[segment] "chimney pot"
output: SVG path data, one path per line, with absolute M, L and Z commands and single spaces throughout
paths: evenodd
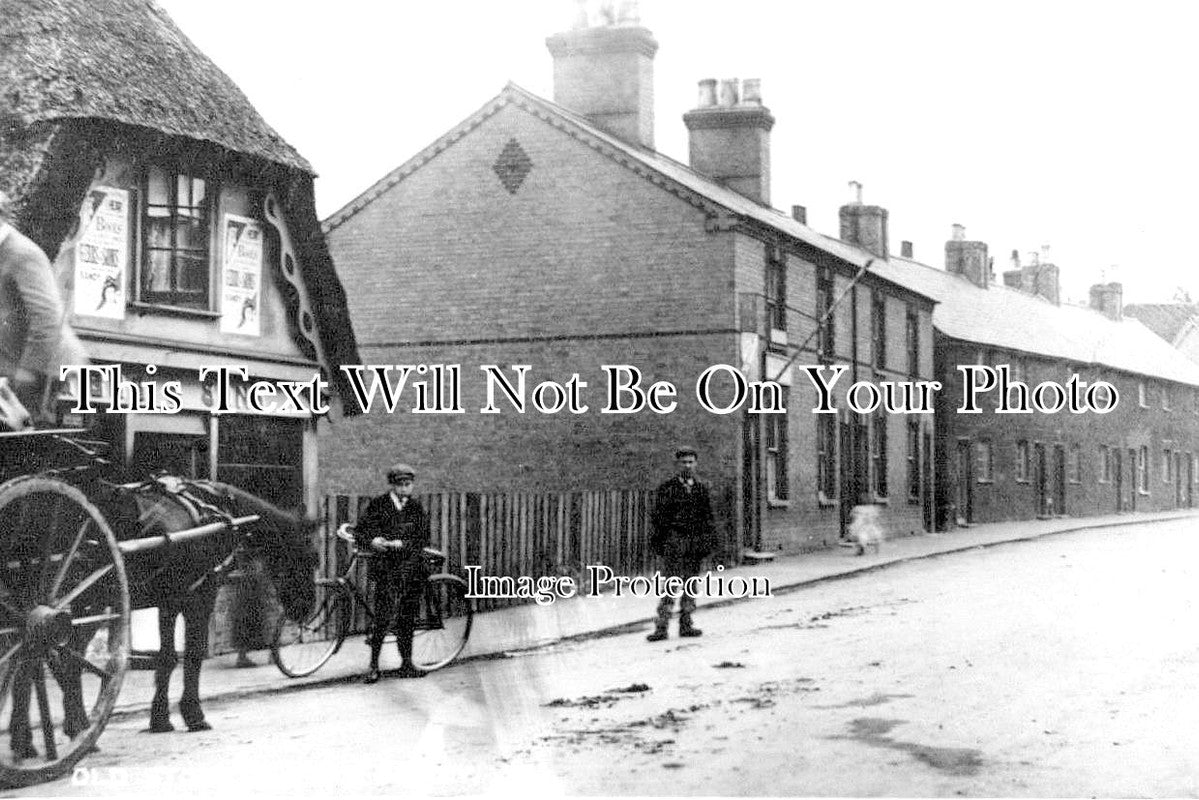
M 802 205 L 792 205 L 792 216 L 794 220 L 802 224 L 807 224 L 806 215 L 806 207 Z
M 742 102 L 747 105 L 751 105 L 760 106 L 762 102 L 761 93 L 761 80 L 758 78 L 746 79 L 742 82 Z
M 738 104 L 739 98 L 739 82 L 737 78 L 724 79 L 720 82 L 719 103 L 722 106 L 730 107 Z
M 862 184 L 856 180 L 852 180 L 848 183 L 850 190 L 850 197 L 849 204 L 854 205 L 862 205 Z
M 913 258 L 913 242 L 905 240 L 901 242 L 901 257 L 909 259 Z
M 965 241 L 965 226 L 955 222 L 952 226 L 952 235 L 951 237 L 952 241 Z
M 1011 264 L 1013 269 L 1020 269 L 1021 263 L 1019 253 L 1017 249 L 1013 249 L 1010 256 Z
M 699 94 L 697 107 L 702 108 L 715 106 L 717 101 L 717 81 L 714 79 L 705 79 L 699 81 L 698 85 L 699 89 Z

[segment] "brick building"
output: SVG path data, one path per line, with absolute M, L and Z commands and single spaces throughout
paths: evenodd
M 12 198 L 15 223 L 49 255 L 59 276 L 69 320 L 94 363 L 119 366 L 125 383 L 180 381 L 182 409 L 177 413 L 111 413 L 107 385 L 92 386 L 100 412 L 89 421 L 114 445 L 114 457 L 141 472 L 159 469 L 238 484 L 284 507 L 317 510 L 317 417 L 307 399 L 299 409 L 280 402 L 260 413 L 246 404 L 245 385 L 237 379 L 230 413 L 215 413 L 214 379 L 200 380 L 201 367 L 240 366 L 252 382 L 311 381 L 320 374 L 339 389 L 338 363 L 358 361 L 343 292 L 315 216 L 312 167 L 261 118 L 238 88 L 185 37 L 153 0 L 6 0 L 0 23 L 0 188 Z M 71 407 L 81 387 L 66 389 L 59 408 Z
M 1199 445 L 1199 369 L 1139 321 L 1122 314 L 1122 287 L 1118 282 L 1092 286 L 1089 307 L 1061 305 L 1058 266 L 1048 263 L 1014 264 L 996 284 L 986 243 L 966 240 L 964 227 L 957 226 L 945 247 L 946 269 L 933 268 L 909 259 L 891 259 L 887 274 L 937 299 L 934 315 L 936 372 L 945 386 L 936 416 L 939 487 L 939 526 L 1061 515 L 1084 516 L 1132 510 L 1164 510 L 1194 506 Z M 1056 413 L 998 413 L 1003 386 L 979 394 L 979 414 L 963 413 L 964 365 L 1009 366 L 1011 379 L 1026 384 L 1028 393 L 1047 380 L 1065 386 L 1075 373 L 1088 384 L 1102 379 L 1114 386 L 1120 399 L 1110 414 L 1072 413 L 1067 407 Z M 1009 408 L 1019 405 L 1023 390 L 1008 386 Z
M 700 448 L 702 472 L 718 487 L 729 554 L 745 548 L 796 551 L 837 542 L 848 509 L 864 492 L 884 503 L 888 529 L 899 534 L 933 525 L 933 415 L 849 414 L 841 396 L 835 414 L 813 414 L 817 392 L 798 364 L 846 364 L 839 392 L 856 380 L 925 380 L 933 378 L 932 299 L 887 276 L 887 212 L 856 199 L 841 209 L 841 240 L 807 228 L 800 207 L 785 215 L 770 206 L 770 131 L 775 119 L 762 103 L 758 81 L 700 81 L 699 104 L 683 118 L 691 136 L 689 166 L 654 151 L 653 62 L 658 45 L 650 32 L 631 21 L 580 26 L 547 39 L 554 70 L 554 102 L 510 84 L 445 135 L 380 180 L 324 223 L 341 278 L 366 364 L 458 364 L 461 368 L 461 414 L 413 414 L 411 396 L 391 415 L 376 410 L 336 427 L 322 444 L 327 489 L 334 492 L 373 491 L 386 464 L 400 456 L 419 465 L 428 491 L 556 491 L 650 487 L 672 469 L 672 449 L 684 441 Z M 497 365 L 515 382 L 512 365 L 529 365 L 528 386 L 581 376 L 587 413 L 517 413 L 501 398 L 498 414 L 478 414 L 487 401 L 483 365 Z M 749 380 L 778 379 L 788 414 L 714 413 L 700 406 L 693 387 L 711 365 L 728 365 Z M 604 364 L 632 364 L 642 373 L 641 387 L 666 380 L 678 387 L 677 408 L 670 413 L 604 414 Z M 726 370 L 715 393 L 725 403 L 732 380 Z

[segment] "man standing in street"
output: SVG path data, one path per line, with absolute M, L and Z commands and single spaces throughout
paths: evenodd
M 380 677 L 379 658 L 384 638 L 393 626 L 402 663 L 399 676 L 405 678 L 422 678 L 426 674 L 412 663 L 414 625 L 426 576 L 423 555 L 429 537 L 427 516 L 419 501 L 412 496 L 416 472 L 407 464 L 396 464 L 386 473 L 390 491 L 371 500 L 355 526 L 357 547 L 372 554 L 368 576 L 375 586 L 375 618 L 370 640 L 371 661 L 364 683 L 376 683 Z
M 695 472 L 698 456 L 695 448 L 681 447 L 675 453 L 677 475 L 659 486 L 656 491 L 652 519 L 651 551 L 662 558 L 664 577 L 677 576 L 684 580 L 699 574 L 702 561 L 715 549 L 715 534 L 709 487 L 696 478 Z M 680 610 L 679 633 L 680 637 L 699 637 L 703 632 L 693 626 L 694 598 L 684 593 L 679 599 Z M 655 631 L 646 638 L 652 642 L 666 640 L 669 620 L 674 606 L 674 598 L 667 595 L 662 597 L 658 605 Z

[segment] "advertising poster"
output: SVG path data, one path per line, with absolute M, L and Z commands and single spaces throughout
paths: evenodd
M 129 258 L 129 196 L 127 190 L 98 186 L 89 191 L 82 210 L 81 235 L 76 246 L 74 310 L 77 315 L 115 319 L 124 319 L 126 275 Z
M 236 215 L 225 215 L 222 257 L 221 286 L 221 323 L 220 328 L 222 332 L 253 336 L 260 336 L 260 327 L 258 314 L 260 299 L 260 284 L 263 250 L 263 228 L 257 221 Z

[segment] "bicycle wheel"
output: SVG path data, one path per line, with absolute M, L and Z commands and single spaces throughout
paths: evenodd
M 441 573 L 430 576 L 423 594 L 420 614 L 417 619 L 414 634 L 412 662 L 417 668 L 427 671 L 438 669 L 450 663 L 461 653 L 469 637 L 473 621 L 474 601 L 466 597 L 467 585 L 464 580 L 454 575 Z
M 311 675 L 328 661 L 340 648 L 348 632 L 353 616 L 353 598 L 350 592 L 335 580 L 319 579 L 316 588 L 316 601 L 311 612 L 303 621 L 295 622 L 280 614 L 271 648 L 272 659 L 281 672 L 290 677 L 296 678 Z

